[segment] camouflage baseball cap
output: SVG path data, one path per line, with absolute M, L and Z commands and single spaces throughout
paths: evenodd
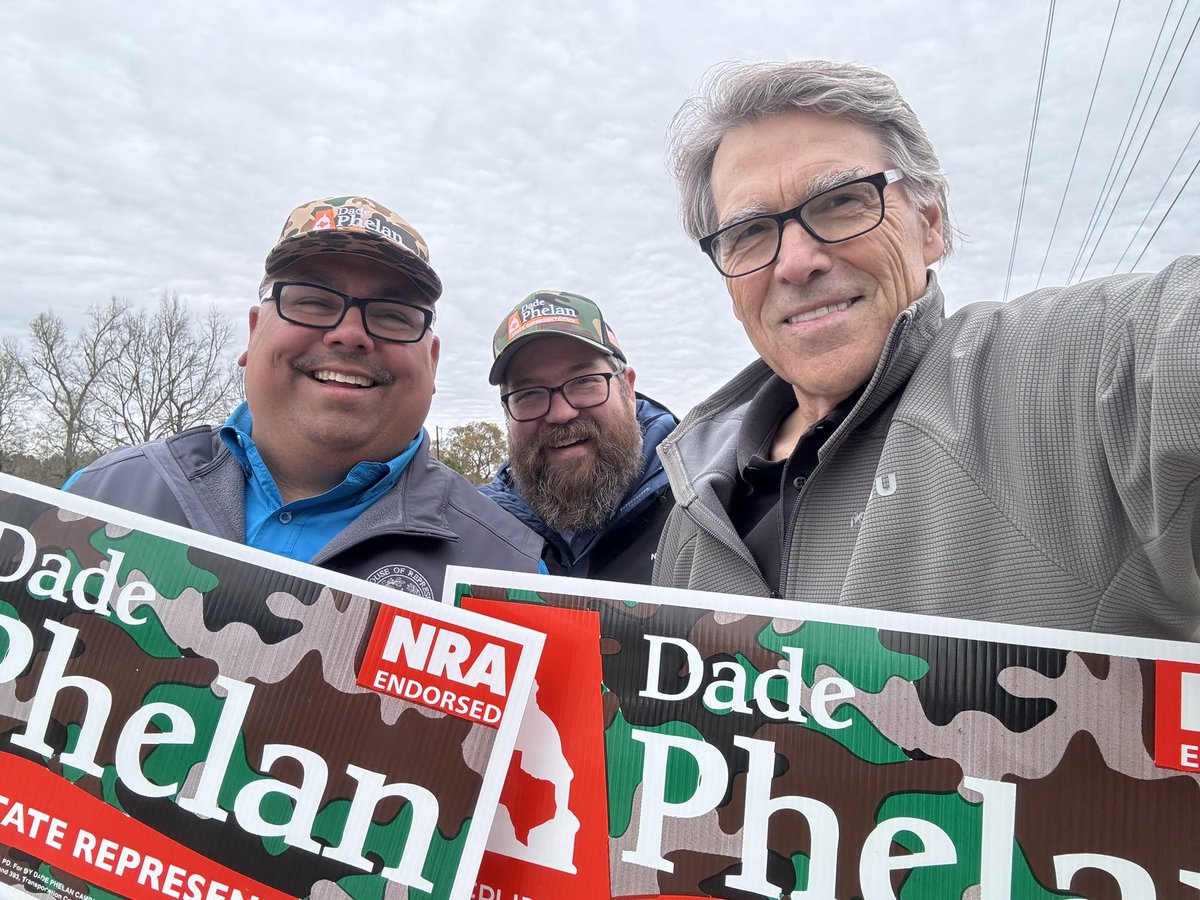
M 494 362 L 489 374 L 490 383 L 497 386 L 503 380 L 504 372 L 516 349 L 527 341 L 535 338 L 556 335 L 574 339 L 604 354 L 626 360 L 615 333 L 605 320 L 599 307 L 592 301 L 580 295 L 561 291 L 539 290 L 529 295 L 512 309 L 501 322 L 494 336 L 493 347 Z
M 279 240 L 266 258 L 265 270 L 268 277 L 301 259 L 316 254 L 333 252 L 351 254 L 374 259 L 400 270 L 410 277 L 431 302 L 436 301 L 442 292 L 441 280 L 428 263 L 429 252 L 427 245 L 415 228 L 388 208 L 368 198 L 359 196 L 342 196 L 311 201 L 296 208 L 287 218 Z

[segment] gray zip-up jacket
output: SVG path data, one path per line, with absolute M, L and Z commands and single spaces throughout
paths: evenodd
M 438 600 L 441 596 L 445 566 L 455 564 L 537 573 L 543 540 L 428 453 L 427 435 L 395 484 L 311 559 L 314 564 Z M 219 437 L 219 429 L 203 425 L 172 437 L 114 451 L 92 463 L 69 483 L 70 492 L 244 544 L 244 471 Z
M 1037 292 L 1010 303 L 976 303 L 947 318 L 933 272 L 926 292 L 897 318 L 876 370 L 854 408 L 825 444 L 784 529 L 780 593 L 788 599 L 1131 635 L 1196 639 L 1200 619 L 1200 257 L 1188 257 L 1153 276 L 1121 276 Z M 691 412 L 659 449 L 677 501 L 658 549 L 653 583 L 683 588 L 767 596 L 769 590 L 725 509 L 738 475 L 739 441 L 758 445 L 777 424 L 778 415 L 747 422 L 746 409 L 759 390 L 776 376 L 759 360 Z

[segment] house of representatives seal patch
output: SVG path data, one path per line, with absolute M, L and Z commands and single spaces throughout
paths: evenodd
M 432 588 L 429 582 L 420 572 L 409 566 L 396 564 L 381 567 L 370 574 L 367 579 L 370 583 L 379 584 L 432 600 L 436 599 Z

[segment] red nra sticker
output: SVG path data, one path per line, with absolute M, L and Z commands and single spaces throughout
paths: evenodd
M 1200 664 L 1160 660 L 1156 662 L 1155 713 L 1155 762 L 1158 767 L 1190 772 L 1200 772 Z
M 357 678 L 361 686 L 454 716 L 493 727 L 499 727 L 521 652 L 519 644 L 426 616 L 388 606 L 381 606 Z

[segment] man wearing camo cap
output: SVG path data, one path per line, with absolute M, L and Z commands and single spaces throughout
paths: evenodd
M 68 490 L 172 522 L 425 596 L 439 599 L 446 564 L 537 571 L 542 540 L 432 457 L 423 424 L 432 401 L 440 344 L 432 329 L 442 282 L 429 263 L 428 247 L 414 228 L 391 210 L 365 197 L 345 196 L 309 202 L 293 210 L 267 259 L 258 301 L 249 311 L 250 339 L 239 361 L 245 370 L 245 400 L 220 428 L 205 426 L 104 456 L 68 481 Z
M 501 402 L 506 414 L 511 459 L 482 491 L 541 535 L 546 541 L 544 560 L 550 573 L 647 584 L 650 579 L 655 548 L 673 499 L 655 449 L 678 422 L 668 410 L 634 391 L 635 373 L 598 306 L 579 294 L 542 290 L 528 296 L 503 317 L 494 338 L 490 383 L 501 385 Z

